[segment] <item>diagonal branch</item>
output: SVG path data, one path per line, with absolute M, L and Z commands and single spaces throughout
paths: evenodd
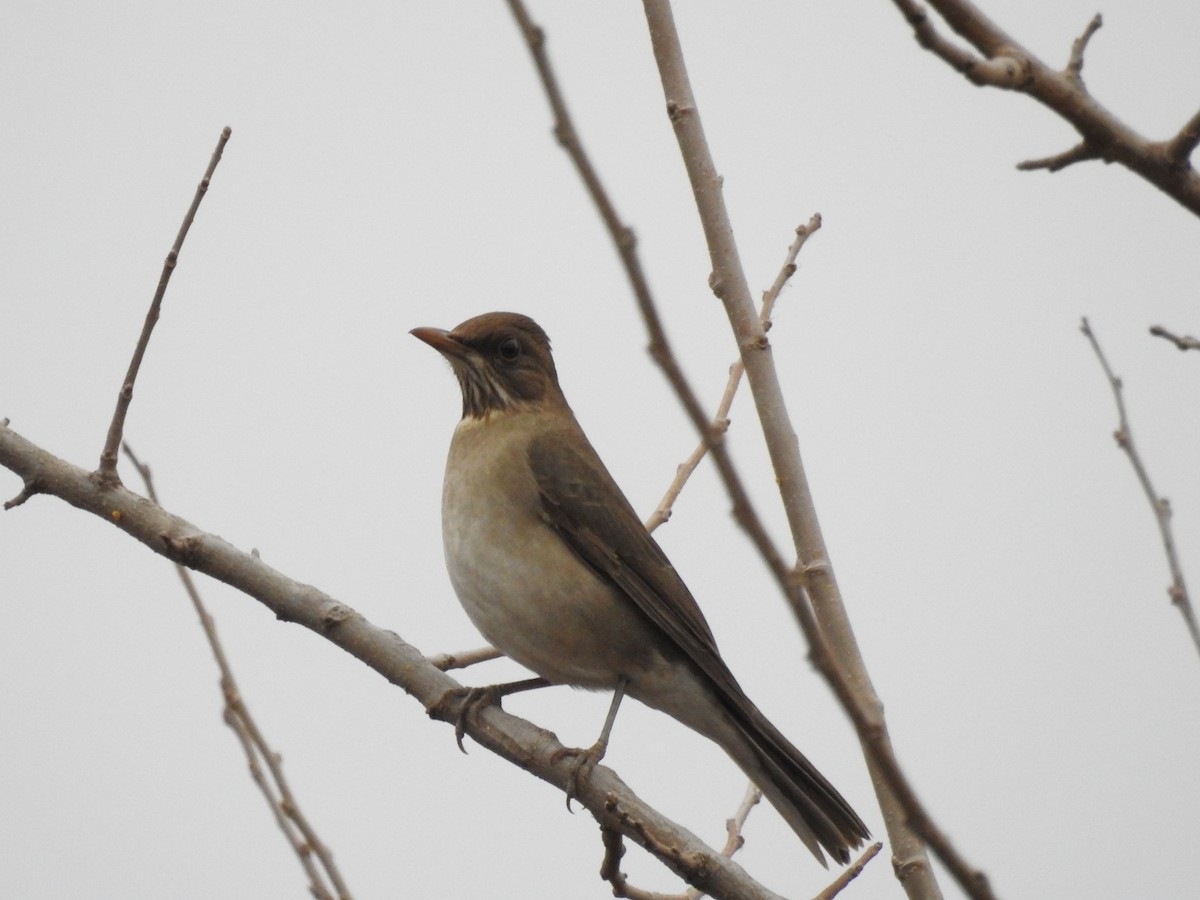
M 244 552 L 119 484 L 103 485 L 90 472 L 59 459 L 16 433 L 0 418 L 0 464 L 20 476 L 25 484 L 38 483 L 41 494 L 50 494 L 121 529 L 162 556 L 218 580 L 262 602 L 279 620 L 298 623 L 338 646 L 420 701 L 428 712 L 447 722 L 459 722 L 462 702 L 445 699 L 463 686 L 428 662 L 424 655 L 394 632 L 372 624 L 358 612 L 315 587 L 295 581 L 251 553 Z M 676 874 L 715 898 L 779 899 L 748 876 L 746 872 L 638 798 L 611 769 L 598 764 L 582 782 L 575 782 L 576 764 L 553 734 L 492 704 L 464 718 L 463 726 L 478 744 L 563 791 L 577 786 L 575 797 L 604 826 L 614 828 L 655 855 Z
M 1145 465 L 1135 445 L 1124 402 L 1122 381 L 1113 371 L 1085 317 L 1081 322 L 1081 331 L 1087 338 L 1105 374 L 1113 393 L 1118 413 L 1118 428 L 1114 435 L 1117 444 L 1129 459 L 1139 482 L 1152 508 L 1164 547 L 1172 582 L 1167 594 L 1180 613 L 1196 648 L 1200 653 L 1200 626 L 1191 603 L 1178 554 L 1171 525 L 1172 510 L 1168 499 L 1158 494 L 1154 488 Z
M 1200 113 L 1195 114 L 1175 136 L 1165 141 L 1151 141 L 1133 130 L 1092 96 L 1081 79 L 1084 49 L 1102 23 L 1096 15 L 1074 43 L 1065 69 L 1052 69 L 993 22 L 968 0 L 926 0 L 949 28 L 974 48 L 974 52 L 942 37 L 925 7 L 915 0 L 891 0 L 911 26 L 918 44 L 936 55 L 977 85 L 1017 90 L 1042 103 L 1072 125 L 1082 137 L 1081 147 L 1018 165 L 1021 170 L 1044 169 L 1055 172 L 1072 163 L 1093 159 L 1119 163 L 1160 189 L 1190 211 L 1200 216 L 1200 176 L 1187 161 L 1200 142 Z
M 119 483 L 116 467 L 118 450 L 121 443 L 126 416 L 132 399 L 134 385 L 153 330 L 158 319 L 164 294 L 177 262 L 182 246 L 231 134 L 231 128 L 225 127 L 222 131 L 205 173 L 198 185 L 191 204 L 186 213 L 174 243 L 164 262 L 159 281 L 119 393 L 115 409 L 100 458 L 98 477 L 108 483 Z

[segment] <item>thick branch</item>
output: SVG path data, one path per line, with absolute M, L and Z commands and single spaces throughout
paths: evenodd
M 297 582 L 248 553 L 170 513 L 145 498 L 56 457 L 17 434 L 0 419 L 0 464 L 39 489 L 36 493 L 51 494 L 116 526 L 168 559 L 223 582 L 261 602 L 280 620 L 298 623 L 345 650 L 414 697 L 445 721 L 457 722 L 460 703 L 438 703 L 462 686 L 429 662 L 422 653 L 393 632 L 369 623 L 361 614 L 313 586 Z M 602 826 L 614 828 L 652 853 L 685 880 L 717 898 L 772 898 L 776 896 L 749 877 L 742 869 L 640 800 L 611 769 L 599 765 L 577 786 L 574 781 L 576 766 L 554 735 L 495 706 L 486 706 L 466 718 L 465 729 L 477 743 L 561 790 L 577 787 L 576 799 L 587 808 Z

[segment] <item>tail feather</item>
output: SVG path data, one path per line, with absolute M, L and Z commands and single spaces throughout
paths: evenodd
M 823 849 L 842 865 L 850 861 L 850 851 L 859 847 L 871 834 L 846 800 L 797 748 L 757 709 L 725 669 L 726 677 L 716 683 L 689 669 L 680 666 L 658 682 L 645 678 L 630 682 L 629 694 L 664 712 L 717 743 L 761 790 L 817 860 L 826 865 Z
M 729 710 L 732 730 L 739 737 L 734 746 L 718 741 L 779 812 L 818 860 L 825 864 L 822 847 L 838 862 L 844 865 L 850 861 L 850 850 L 859 848 L 870 835 L 868 829 L 846 800 L 801 752 L 746 699 L 747 706 L 739 705 Z

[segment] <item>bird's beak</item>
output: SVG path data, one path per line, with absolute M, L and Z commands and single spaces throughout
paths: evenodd
M 430 327 L 419 327 L 411 330 L 411 334 L 435 349 L 451 362 L 467 362 L 470 353 L 469 349 L 446 330 Z

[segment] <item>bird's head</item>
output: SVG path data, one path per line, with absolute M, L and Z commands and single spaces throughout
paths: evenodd
M 463 392 L 463 418 L 485 418 L 493 413 L 566 404 L 557 379 L 548 336 L 531 318 L 516 313 L 492 312 L 469 319 L 449 331 L 427 327 L 413 328 L 411 334 L 433 347 L 450 362 Z

